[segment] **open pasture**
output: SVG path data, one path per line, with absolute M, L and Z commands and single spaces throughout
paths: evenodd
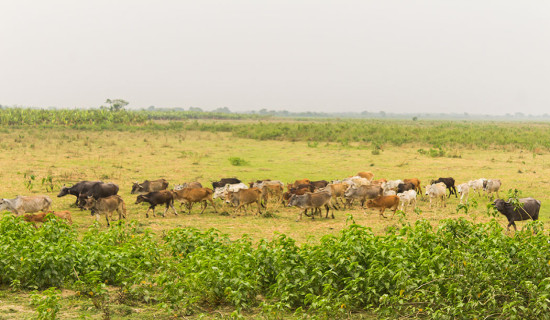
M 493 314 L 504 319 L 510 311 L 518 318 L 538 317 L 545 313 L 546 275 L 549 264 L 547 232 L 533 237 L 531 231 L 505 234 L 506 218 L 498 214 L 495 225 L 487 214 L 487 198 L 471 194 L 468 211 L 458 209 L 458 198 L 450 197 L 445 208 L 429 208 L 427 200 L 418 200 L 419 209 L 384 219 L 375 210 L 358 208 L 334 211 L 335 219 L 304 218 L 296 223 L 300 209 L 269 203 L 266 215 L 237 214 L 218 200 L 215 205 L 225 214 L 216 214 L 209 206 L 201 216 L 196 205 L 191 215 L 179 211 L 177 218 L 169 209 L 166 217 L 160 217 L 163 207 L 157 206 L 155 217 L 146 218 L 147 204 L 135 204 L 136 195 L 130 194 L 133 181 L 166 178 L 172 188 L 175 184 L 198 180 L 205 186 L 222 177 L 237 177 L 245 182 L 266 178 L 292 182 L 297 179 L 328 180 L 345 178 L 361 171 L 372 171 L 376 178 L 396 179 L 419 178 L 423 189 L 430 179 L 453 176 L 458 184 L 482 177 L 502 180 L 501 198 L 509 188 L 543 201 L 539 218 L 546 227 L 549 222 L 548 202 L 550 163 L 547 148 L 519 148 L 513 143 L 479 147 L 460 140 L 435 147 L 424 142 L 397 144 L 365 143 L 361 135 L 350 141 L 300 141 L 287 141 L 279 136 L 273 140 L 241 138 L 242 130 L 218 130 L 216 125 L 202 120 L 196 130 L 184 130 L 187 125 L 168 124 L 170 128 L 150 126 L 104 130 L 61 127 L 9 127 L 0 131 L 0 197 L 10 198 L 20 195 L 47 194 L 53 199 L 52 210 L 72 210 L 74 225 L 70 228 L 50 222 L 38 230 L 13 220 L 7 212 L 0 223 L 2 241 L 13 243 L 3 248 L 0 268 L 6 272 L 2 281 L 0 317 L 26 318 L 35 314 L 29 303 L 32 293 L 19 289 L 61 287 L 60 315 L 65 318 L 110 316 L 114 318 L 233 318 L 232 311 L 251 318 L 282 318 L 315 315 L 326 318 L 430 317 L 481 318 Z M 74 196 L 55 197 L 63 184 L 70 185 L 81 180 L 100 180 L 117 183 L 127 207 L 129 224 L 107 227 L 103 216 L 97 229 L 89 212 L 73 208 Z M 54 305 L 55 292 L 41 293 L 43 306 Z M 509 311 L 502 304 L 520 304 L 526 308 Z M 235 242 L 210 232 L 214 227 Z M 467 302 L 457 307 L 456 298 Z M 470 225 L 466 221 L 490 223 Z M 527 222 L 517 222 L 520 230 Z M 360 227 L 369 227 L 374 235 Z
M 420 178 L 423 190 L 428 181 L 440 177 L 454 177 L 457 184 L 482 177 L 502 180 L 501 196 L 505 196 L 508 189 L 520 189 L 526 195 L 542 200 L 541 220 L 548 224 L 549 209 L 546 196 L 550 190 L 550 155 L 546 152 L 507 148 L 480 149 L 461 146 L 445 147 L 448 156 L 434 157 L 428 145 L 410 144 L 398 146 L 384 145 L 377 151 L 358 143 L 318 143 L 279 141 L 265 141 L 237 138 L 226 132 L 180 131 L 85 131 L 66 128 L 30 128 L 10 129 L 0 133 L 0 177 L 3 182 L 0 188 L 0 195 L 5 198 L 30 194 L 48 194 L 53 200 L 53 210 L 73 210 L 75 224 L 84 231 L 94 222 L 89 212 L 71 208 L 74 196 L 56 197 L 62 184 L 70 185 L 81 180 L 99 180 L 114 182 L 120 186 L 120 194 L 126 202 L 130 219 L 138 220 L 144 227 L 157 231 L 163 231 L 174 227 L 191 226 L 201 229 L 216 228 L 236 239 L 246 233 L 254 239 L 271 238 L 275 232 L 285 234 L 301 242 L 318 239 L 325 234 L 335 234 L 345 227 L 347 218 L 351 214 L 357 223 L 371 228 L 379 235 L 399 219 L 383 219 L 373 209 L 363 210 L 357 206 L 350 210 L 335 211 L 336 219 L 305 219 L 296 223 L 299 208 L 283 208 L 281 204 L 271 203 L 267 210 L 275 216 L 268 218 L 244 214 L 235 215 L 232 208 L 225 206 L 218 200 L 216 204 L 231 215 L 218 215 L 209 207 L 202 216 L 196 205 L 191 215 L 181 214 L 176 218 L 170 210 L 165 218 L 158 215 L 164 208 L 157 207 L 157 217 L 145 218 L 146 204 L 134 204 L 136 196 L 130 194 L 132 182 L 165 177 L 170 183 L 169 189 L 175 184 L 187 181 L 199 181 L 206 187 L 211 187 L 211 182 L 223 177 L 237 177 L 245 182 L 261 179 L 276 179 L 288 182 L 303 178 L 332 180 L 348 177 L 360 171 L 372 171 L 377 178 L 395 179 Z M 466 215 L 463 209 L 457 214 L 458 201 L 454 196 L 449 199 L 446 208 L 429 208 L 427 201 L 419 200 L 420 214 L 408 211 L 405 219 L 411 221 L 424 218 L 435 224 L 441 219 L 463 216 L 472 221 L 487 221 L 487 198 L 470 195 L 477 203 L 477 208 L 471 207 Z M 244 159 L 247 164 L 240 166 L 231 165 L 230 156 Z M 47 191 L 41 179 L 51 177 L 54 188 Z M 498 221 L 505 226 L 506 217 L 498 216 Z M 101 223 L 106 225 L 102 216 Z

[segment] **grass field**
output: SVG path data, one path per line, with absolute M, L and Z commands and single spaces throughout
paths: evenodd
M 203 230 L 215 228 L 237 240 L 247 233 L 255 243 L 261 239 L 271 239 L 282 233 L 294 239 L 299 243 L 318 243 L 320 238 L 328 234 L 337 234 L 349 225 L 351 216 L 357 224 L 371 228 L 375 234 L 384 234 L 390 227 L 398 227 L 403 222 L 425 219 L 436 227 L 441 219 L 462 217 L 475 222 L 491 221 L 485 205 L 489 202 L 485 197 L 469 196 L 477 202 L 477 208 L 471 207 L 468 213 L 457 213 L 458 200 L 452 197 L 445 208 L 430 208 L 425 200 L 419 201 L 420 213 L 408 211 L 406 216 L 384 219 L 372 210 L 363 211 L 359 208 L 335 212 L 336 219 L 305 219 L 296 223 L 299 209 L 284 208 L 277 204 L 270 204 L 267 210 L 274 215 L 270 218 L 249 214 L 234 215 L 232 209 L 222 208 L 231 215 L 216 215 L 210 206 L 202 216 L 196 206 L 191 215 L 181 213 L 176 218 L 170 210 L 165 218 L 160 216 L 145 218 L 146 205 L 134 205 L 135 195 L 130 194 L 131 182 L 149 179 L 166 178 L 172 185 L 187 181 L 199 181 L 205 186 L 222 177 L 237 177 L 246 182 L 258 179 L 274 179 L 290 182 L 301 178 L 333 180 L 350 176 L 360 171 L 372 171 L 376 178 L 397 179 L 420 178 L 423 188 L 430 179 L 452 176 L 459 183 L 483 177 L 501 179 L 503 183 L 501 196 L 505 196 L 508 189 L 520 189 L 524 195 L 542 200 L 541 219 L 548 226 L 550 214 L 547 197 L 550 187 L 550 154 L 544 150 L 530 151 L 515 147 L 483 149 L 463 146 L 446 147 L 446 157 L 433 157 L 417 150 L 428 150 L 433 146 L 424 144 L 382 145 L 379 154 L 374 154 L 372 146 L 361 143 L 318 142 L 269 140 L 257 140 L 238 138 L 227 132 L 183 131 L 86 131 L 67 128 L 29 128 L 5 129 L 0 134 L 0 197 L 11 198 L 17 195 L 47 194 L 54 200 L 52 210 L 71 210 L 76 227 L 82 233 L 95 222 L 88 211 L 80 211 L 71 206 L 74 196 L 56 197 L 62 184 L 70 185 L 81 180 L 101 180 L 117 183 L 127 206 L 130 220 L 137 220 L 142 228 L 152 230 L 157 237 L 176 227 L 193 227 Z M 9 294 L 6 288 L 0 292 L 0 299 L 11 307 L 0 307 L 0 319 L 26 317 L 30 314 L 27 293 Z M 48 192 L 40 180 L 51 176 L 55 190 Z M 240 157 L 249 163 L 244 166 L 232 166 L 229 157 Z M 87 311 L 75 312 L 74 308 L 65 317 L 77 317 L 79 313 L 94 317 L 100 316 Z M 160 311 L 145 307 L 142 311 L 148 317 Z M 505 217 L 497 216 L 497 220 L 504 228 L 507 223 Z M 63 303 L 67 306 L 75 304 L 71 299 Z M 99 223 L 106 228 L 103 216 Z M 157 317 L 169 317 L 161 312 Z M 122 310 L 117 316 L 124 318 Z M 219 210 L 223 204 L 216 202 Z

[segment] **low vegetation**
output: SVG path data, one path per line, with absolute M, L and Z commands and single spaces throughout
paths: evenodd
M 98 313 L 110 316 L 115 305 L 140 303 L 160 306 L 168 314 L 180 316 L 197 314 L 202 310 L 227 306 L 243 313 L 253 310 L 270 317 L 280 317 L 286 314 L 315 314 L 329 318 L 372 312 L 378 316 L 431 318 L 435 319 L 482 318 L 538 319 L 547 317 L 550 295 L 550 237 L 540 230 L 541 224 L 533 222 L 512 237 L 503 234 L 501 226 L 495 222 L 476 224 L 463 219 L 443 221 L 437 229 L 423 220 L 390 229 L 386 235 L 375 235 L 369 229 L 352 223 L 337 236 L 324 236 L 318 244 L 297 245 L 293 239 L 281 235 L 270 241 L 262 240 L 255 246 L 247 236 L 233 241 L 213 229 L 204 232 L 191 228 L 174 228 L 157 241 L 150 231 L 142 230 L 136 222 L 120 223 L 105 231 L 94 225 L 80 237 L 72 227 L 56 220 L 47 221 L 39 230 L 11 215 L 5 215 L 0 221 L 0 283 L 14 288 L 43 289 L 53 287 L 69 289 L 81 299 L 91 299 Z M 56 292 L 51 288 L 42 299 L 33 298 L 34 304 L 49 304 L 50 313 L 57 313 Z

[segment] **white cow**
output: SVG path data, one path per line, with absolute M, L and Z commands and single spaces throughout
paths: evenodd
M 442 182 L 426 186 L 426 192 L 425 194 L 429 196 L 430 200 L 430 208 L 432 208 L 432 199 L 436 199 L 434 200 L 440 199 L 441 204 L 446 207 L 446 185 Z
M 382 184 L 382 188 L 384 189 L 384 192 L 391 190 L 393 190 L 397 191 L 398 185 L 404 183 L 402 180 L 391 180 Z
M 460 202 L 461 203 L 463 202 L 463 198 L 466 197 L 465 201 L 468 201 L 469 194 L 469 190 L 470 188 L 468 183 L 465 183 L 458 185 L 457 188 L 458 193 L 461 195 Z
M 479 179 L 468 181 L 468 185 L 474 192 L 477 191 L 478 195 L 481 196 L 481 191 L 482 191 L 487 180 L 488 179 L 482 178 Z
M 239 183 L 237 184 L 227 184 L 223 187 L 219 187 L 214 190 L 213 199 L 217 198 L 221 198 L 223 201 L 227 196 L 228 192 L 236 192 L 242 189 L 246 189 L 250 188 L 245 184 L 243 183 Z
M 499 196 L 498 192 L 501 186 L 501 181 L 498 179 L 488 179 L 484 187 L 484 191 L 486 191 L 487 195 L 488 198 L 492 199 L 493 197 L 492 193 L 495 192 L 496 192 L 498 198 Z
M 0 199 L 0 211 L 10 211 L 18 215 L 26 213 L 32 213 L 40 211 L 47 212 L 52 202 L 51 198 L 47 196 L 43 195 L 38 195 L 34 196 L 18 196 L 13 199 Z
M 408 190 L 398 194 L 396 195 L 399 197 L 401 205 L 401 210 L 405 212 L 406 207 L 411 206 L 416 207 L 416 200 L 417 194 L 415 190 Z

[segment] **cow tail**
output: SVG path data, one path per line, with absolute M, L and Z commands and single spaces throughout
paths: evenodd
M 120 205 L 122 209 L 124 219 L 125 218 L 127 217 L 127 213 L 126 206 L 124 200 L 123 202 L 122 200 Z M 121 200 L 123 199 L 121 198 L 120 198 Z

